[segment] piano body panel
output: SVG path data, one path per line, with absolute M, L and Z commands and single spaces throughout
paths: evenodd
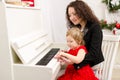
M 53 74 L 52 70 L 49 68 L 42 66 L 38 66 L 34 65 L 32 66 L 28 65 L 24 65 L 20 64 L 21 65 L 13 65 L 14 71 L 14 80 L 56 80 L 54 79 L 55 77 Z
M 14 80 L 55 80 L 55 79 L 57 76 L 61 68 L 61 66 L 59 62 L 56 62 L 58 61 L 54 58 L 52 58 L 52 59 L 46 66 L 40 65 L 36 65 L 36 64 L 40 59 L 41 58 L 49 51 L 53 48 L 60 48 L 61 50 L 65 50 L 67 49 L 67 45 L 63 43 L 51 43 L 41 54 L 36 57 L 35 58 L 34 60 L 27 64 L 24 64 L 20 61 L 18 61 L 18 59 L 19 60 L 21 60 L 16 58 L 19 58 L 16 54 L 15 52 L 14 55 L 16 56 L 12 57 L 16 59 L 14 59 L 12 60 L 17 60 L 17 61 L 16 61 L 14 61 L 13 68 Z

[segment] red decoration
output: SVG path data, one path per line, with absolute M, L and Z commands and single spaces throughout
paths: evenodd
M 113 32 L 114 36 L 116 33 L 116 31 L 114 29 Z
M 120 23 L 116 23 L 115 27 L 118 29 L 120 29 Z
M 34 0 L 30 0 L 33 4 L 30 4 L 31 7 L 35 7 L 34 6 Z
M 22 2 L 28 3 L 30 7 L 34 7 L 34 0 L 22 0 Z

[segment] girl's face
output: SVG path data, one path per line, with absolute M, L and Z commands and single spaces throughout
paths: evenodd
M 69 7 L 68 9 L 68 13 L 70 21 L 75 25 L 81 24 L 79 23 L 82 21 L 81 17 L 80 19 L 76 13 L 75 9 L 73 7 Z
M 69 36 L 65 37 L 67 38 L 67 44 L 69 48 L 74 49 L 78 47 L 80 45 L 72 38 L 74 37 Z

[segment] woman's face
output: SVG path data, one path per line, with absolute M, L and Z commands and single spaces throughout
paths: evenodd
M 76 13 L 75 9 L 73 7 L 69 7 L 68 9 L 68 13 L 70 21 L 75 25 L 81 24 L 79 23 L 82 21 L 81 17 L 80 19 Z

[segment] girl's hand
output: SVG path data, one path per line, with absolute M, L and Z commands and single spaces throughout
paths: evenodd
M 62 61 L 61 58 L 61 52 L 63 51 L 58 51 L 58 53 L 53 57 L 56 59 L 60 62 Z
M 58 52 L 54 57 L 54 58 L 59 59 L 61 58 L 62 54 L 62 53 L 66 53 L 68 51 L 62 50 L 58 51 Z
M 58 51 L 58 52 L 54 57 L 54 58 L 59 59 L 60 57 L 60 51 Z

